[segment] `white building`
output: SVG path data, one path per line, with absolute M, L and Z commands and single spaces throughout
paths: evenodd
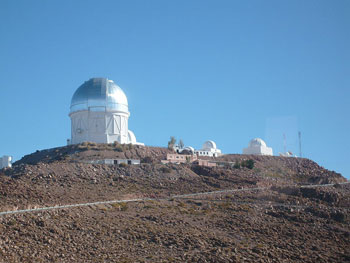
M 221 155 L 221 151 L 219 148 L 218 150 L 216 144 L 214 141 L 210 141 L 210 140 L 204 143 L 201 150 L 196 150 L 195 153 L 196 154 L 199 156 L 203 156 L 216 157 Z
M 12 167 L 12 157 L 10 156 L 4 156 L 0 158 L 0 169 L 8 167 Z
M 249 143 L 249 145 L 248 147 L 243 149 L 243 154 L 264 155 L 273 155 L 273 151 L 272 148 L 268 147 L 267 146 L 265 142 L 262 139 L 258 138 L 254 138 L 256 139 L 252 139 Z
M 140 164 L 140 160 L 138 159 L 100 159 L 100 160 L 82 161 L 84 162 L 94 164 L 105 164 L 114 165 L 118 165 L 124 163 L 122 164 L 133 165 L 138 165 Z
M 288 151 L 284 153 L 279 153 L 279 156 L 284 157 L 298 157 L 291 152 L 292 151 Z
M 84 142 L 109 143 L 118 142 L 122 144 L 135 144 L 144 145 L 137 142 L 134 133 L 128 129 L 128 119 L 130 115 L 128 108 L 128 103 L 127 98 L 122 89 L 111 80 L 104 78 L 92 78 L 81 85 L 75 92 L 72 98 L 69 115 L 71 119 L 71 137 L 70 144 L 76 144 Z

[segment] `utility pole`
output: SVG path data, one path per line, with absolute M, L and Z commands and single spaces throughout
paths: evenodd
M 301 142 L 301 133 L 299 130 L 298 134 L 299 140 L 299 156 L 302 157 L 302 153 Z

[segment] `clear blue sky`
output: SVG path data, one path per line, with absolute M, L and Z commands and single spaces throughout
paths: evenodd
M 283 132 L 287 139 L 287 149 L 298 154 L 297 131 L 302 131 L 302 154 L 329 169 L 337 171 L 350 178 L 350 141 L 349 137 L 350 85 L 350 1 L 346 0 L 234 1 L 194 1 L 154 1 L 150 0 L 130 1 L 94 1 L 0 0 L 0 7 L 0 155 L 8 154 L 17 159 L 36 150 L 65 145 L 66 139 L 70 137 L 70 121 L 68 116 L 70 100 L 75 90 L 85 81 L 92 77 L 106 77 L 115 81 L 128 96 L 130 113 L 129 126 L 135 133 L 138 140 L 148 145 L 165 146 L 171 135 L 184 140 L 185 144 L 200 148 L 204 140 L 213 139 L 224 153 L 240 153 L 253 137 L 262 137 L 276 154 L 283 151 Z

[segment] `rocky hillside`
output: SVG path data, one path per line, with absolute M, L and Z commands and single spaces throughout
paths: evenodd
M 86 144 L 76 145 L 41 151 L 25 156 L 10 169 L 0 171 L 0 211 L 109 200 L 152 197 L 152 201 L 121 203 L 0 216 L 0 262 L 217 262 L 350 262 L 350 215 L 350 187 L 340 174 L 324 169 L 309 159 L 239 155 L 227 155 L 214 159 L 222 166 L 210 168 L 188 164 L 176 165 L 159 163 L 168 153 L 168 149 L 153 147 Z M 105 158 L 137 158 L 143 161 L 142 165 L 121 167 L 113 165 L 87 164 L 83 161 Z M 241 191 L 181 198 L 171 198 L 172 195 L 216 191 L 226 189 L 243 189 Z M 322 184 L 335 183 L 333 187 L 306 187 L 301 185 Z M 253 160 L 253 168 L 244 165 L 247 160 Z M 249 188 L 260 188 L 260 190 L 244 190 Z
M 76 161 L 100 159 L 119 158 L 124 158 L 143 159 L 147 156 L 148 162 L 158 162 L 162 159 L 166 159 L 166 154 L 170 152 L 167 148 L 155 147 L 147 147 L 130 145 L 112 144 L 98 144 L 90 142 L 85 142 L 85 143 L 54 148 L 40 151 L 38 150 L 34 153 L 25 156 L 20 160 L 13 164 L 15 165 L 26 164 L 51 163 L 59 161 L 62 162 L 72 162 Z

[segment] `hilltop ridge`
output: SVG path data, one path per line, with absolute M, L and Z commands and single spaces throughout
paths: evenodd
M 0 211 L 90 202 L 139 198 L 152 198 L 152 201 L 101 205 L 4 216 L 0 216 L 0 262 L 47 261 L 70 262 L 74 261 L 135 262 L 252 262 L 288 261 L 309 262 L 342 262 L 350 260 L 348 245 L 350 241 L 349 215 L 350 199 L 350 187 L 339 173 L 329 171 L 309 159 L 231 154 L 212 159 L 222 165 L 215 167 L 206 167 L 193 164 L 163 164 L 159 162 L 170 152 L 167 148 L 86 143 L 40 151 L 25 156 L 14 164 L 13 168 L 0 171 Z M 140 165 L 121 165 L 91 164 L 84 161 L 108 158 L 134 158 L 142 160 Z M 185 198 L 171 198 L 176 195 L 226 190 L 228 189 L 243 189 L 244 191 L 202 195 Z M 252 160 L 255 167 L 234 166 L 247 160 Z M 335 184 L 327 187 L 316 187 L 321 184 Z

